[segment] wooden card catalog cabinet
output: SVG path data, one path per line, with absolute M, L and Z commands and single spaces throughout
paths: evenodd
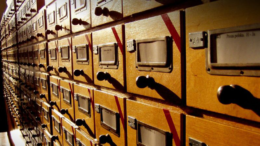
M 208 146 L 212 145 L 225 146 L 230 145 L 234 146 L 249 145 L 259 145 L 260 143 L 259 137 L 259 133 L 257 133 L 229 126 L 211 121 L 191 116 L 186 116 L 186 146 Z
M 2 60 L 5 61 L 7 60 L 7 50 L 2 50 L 1 52 Z
M 63 140 L 63 146 L 75 146 L 76 144 L 76 129 L 78 128 L 74 123 L 69 120 L 65 118 L 64 119 L 63 117 L 62 122 L 63 126 L 62 124 L 63 136 L 62 134 L 63 138 L 62 138 Z
M 257 85 L 260 80 L 260 69 L 259 50 L 257 46 L 260 45 L 258 38 L 260 35 L 259 31 L 260 27 L 260 20 L 257 14 L 259 1 L 254 1 L 253 3 L 249 3 L 242 1 L 238 1 L 234 4 L 231 0 L 208 3 L 208 4 L 186 9 L 186 41 L 187 71 L 187 105 L 189 106 L 233 116 L 259 122 L 260 120 L 260 116 L 258 107 L 260 95 Z M 217 9 L 221 9 L 221 13 L 216 12 Z M 248 21 L 248 15 L 250 15 L 250 19 Z M 205 14 L 208 10 L 210 12 L 205 15 Z
M 96 137 L 100 139 L 99 140 L 100 144 L 105 145 L 118 145 L 122 146 L 126 145 L 126 117 L 127 119 L 126 112 L 126 98 L 122 95 L 118 95 L 95 90 L 94 92 L 95 100 L 95 119 L 96 133 Z
M 58 65 L 59 61 L 58 48 L 58 43 L 55 39 L 54 41 L 48 42 L 48 55 L 49 65 L 48 65 L 46 70 L 48 70 L 46 71 L 53 75 L 59 75 L 58 69 L 59 63 Z
M 57 30 L 56 32 L 55 27 L 57 23 L 57 18 L 56 11 L 57 13 L 56 6 L 56 1 L 46 7 L 46 14 L 47 28 L 46 33 L 47 39 L 52 39 L 57 37 Z
M 33 54 L 33 63 L 31 65 L 33 69 L 39 71 L 39 66 L 40 58 L 39 49 L 39 45 L 36 44 L 32 46 Z
M 72 49 L 71 38 L 69 37 L 67 38 L 66 38 L 58 40 L 59 50 L 58 56 L 59 62 L 58 73 L 59 71 L 59 76 L 66 78 L 72 79 L 72 74 L 73 76 L 72 69 Z
M 42 131 L 44 131 L 43 135 L 43 139 L 42 142 L 43 140 L 43 145 L 46 146 L 53 146 L 53 142 L 55 138 L 56 139 L 57 138 L 53 136 L 50 131 L 49 131 L 45 129 Z
M 43 0 L 30 0 L 31 2 L 31 7 L 29 11 L 31 12 L 31 17 L 34 17 L 45 4 Z
M 95 137 L 94 122 L 95 124 L 94 105 L 94 98 L 93 87 L 82 84 L 74 84 L 74 90 L 75 108 L 75 122 L 77 126 L 79 126 L 80 129 L 89 135 L 93 137 Z
M 122 8 L 122 0 L 95 0 L 91 2 L 91 12 L 92 22 L 92 26 L 95 26 L 110 22 L 122 19 L 123 15 Z
M 40 98 L 44 101 L 49 103 L 50 99 L 48 92 L 49 90 L 49 75 L 46 73 L 41 73 L 40 77 L 40 81 L 41 91 Z
M 46 35 L 45 32 L 47 28 L 46 23 L 46 12 L 45 8 L 41 8 L 39 11 L 39 13 L 34 17 L 36 17 L 36 21 L 37 31 L 35 35 L 38 41 L 41 41 L 46 39 Z
M 50 103 L 53 108 L 59 111 L 60 111 L 61 107 L 61 101 L 60 97 L 61 99 L 60 94 L 61 94 L 60 89 L 60 80 L 61 78 L 54 76 L 50 76 L 50 95 L 51 99 Z
M 28 56 L 28 62 L 27 66 L 28 68 L 33 70 L 34 67 L 32 66 L 34 59 L 33 54 L 34 56 L 33 47 L 34 46 L 27 46 Z
M 37 20 L 37 16 L 36 16 L 32 18 L 31 21 L 31 37 L 29 38 L 32 43 L 34 43 L 38 42 L 37 33 L 38 32 L 37 25 L 38 25 Z
M 60 93 L 61 107 L 60 111 L 64 116 L 65 117 L 71 121 L 75 122 L 75 106 L 74 94 L 73 86 L 74 82 L 67 80 L 60 80 Z
M 38 55 L 39 59 L 39 63 L 38 66 L 40 70 L 40 71 L 47 72 L 48 58 L 48 53 L 47 55 L 48 51 L 47 53 L 48 49 L 48 46 L 46 42 L 44 42 L 39 44 L 38 43 L 39 53 L 39 57 Z
M 51 110 L 51 107 L 48 103 L 44 102 L 42 102 L 42 118 L 43 116 L 42 121 L 42 126 L 41 124 L 42 128 L 43 128 L 49 132 L 51 132 L 51 124 L 50 126 L 51 122 L 51 112 L 50 114 Z
M 133 93 L 147 96 L 158 99 L 176 103 L 180 103 L 182 98 L 181 95 L 182 86 L 181 77 L 181 52 L 183 47 L 181 46 L 182 36 L 181 37 L 182 11 L 176 11 L 175 12 L 167 13 L 154 17 L 126 24 L 125 26 L 126 38 L 126 72 L 129 73 L 126 78 L 127 84 L 127 91 Z M 168 23 L 172 27 L 167 28 Z M 173 30 L 177 30 L 173 33 L 169 33 Z
M 91 23 L 90 14 L 91 14 L 90 7 L 90 0 L 73 0 L 75 1 L 71 1 L 71 21 L 72 31 L 73 33 L 76 32 L 82 31 L 90 28 L 91 27 Z
M 73 49 L 72 53 L 73 57 L 73 69 L 74 80 L 83 82 L 88 83 L 93 83 L 93 67 L 92 44 L 92 35 L 90 34 L 82 34 L 84 35 L 73 36 L 72 39 Z
M 124 75 L 125 77 L 124 70 L 124 64 L 123 57 L 124 53 L 123 36 L 122 31 L 123 33 L 123 26 L 121 25 L 117 25 L 117 26 L 105 29 L 99 31 L 93 32 L 93 51 L 94 57 L 93 55 L 94 67 L 94 84 L 111 88 L 119 90 L 124 90 L 125 88 Z
M 94 138 L 88 135 L 83 131 L 79 129 L 76 129 L 76 142 L 77 146 L 97 146 L 95 143 L 95 142 Z
M 29 21 L 24 25 L 26 26 L 25 29 L 26 33 L 26 37 L 25 40 L 28 45 L 33 43 L 32 38 L 31 40 L 32 32 L 32 24 L 31 20 Z
M 55 109 L 52 109 L 52 130 L 53 136 L 56 136 L 57 137 L 53 143 L 55 143 L 55 145 L 63 146 L 61 145 L 63 145 L 62 141 L 63 143 L 62 138 L 63 133 L 62 126 L 62 120 L 64 117 L 60 112 Z
M 16 2 L 15 1 L 16 5 L 16 9 L 19 10 L 21 9 L 19 9 L 22 4 L 23 4 L 24 0 L 15 0 Z
M 70 16 L 70 1 L 68 0 L 56 0 L 57 8 L 57 24 L 55 25 L 55 29 L 58 33 L 58 37 L 66 35 L 71 33 L 71 29 Z
M 41 76 L 41 72 L 35 72 L 34 75 L 33 80 L 34 84 L 34 88 L 33 93 L 34 93 L 36 97 L 40 97 L 39 96 L 41 93 L 41 85 L 40 87 L 41 83 L 39 82 L 41 82 L 40 78 Z

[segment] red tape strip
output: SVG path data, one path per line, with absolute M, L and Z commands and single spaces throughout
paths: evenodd
M 73 136 L 75 141 L 75 145 L 77 143 L 76 138 L 76 133 L 75 135 L 76 128 L 74 132 L 73 127 L 74 126 L 71 126 L 73 134 Z
M 71 50 L 72 52 L 72 45 L 69 38 L 67 38 L 67 40 Z
M 62 128 L 62 121 L 61 117 L 59 117 L 61 125 L 61 130 Z M 61 132 L 61 135 L 63 135 L 63 132 Z
M 175 42 L 177 46 L 179 51 L 181 52 L 181 39 L 177 31 L 171 21 L 168 15 L 166 14 L 162 14 L 161 16 L 165 24 L 174 40 L 174 42 Z
M 86 33 L 85 37 L 89 45 L 90 50 L 92 51 L 92 45 L 88 36 L 87 35 Z
M 57 80 L 58 87 L 59 93 L 60 91 L 60 86 L 58 78 Z
M 125 122 L 124 118 L 120 105 L 119 101 L 117 96 L 114 96 L 115 98 L 116 103 L 120 116 L 121 121 L 123 125 L 125 131 L 125 124 L 124 120 Z
M 93 111 L 94 111 L 94 103 L 93 98 L 92 98 L 90 89 L 88 89 L 88 91 L 91 103 Z
M 93 146 L 92 141 L 90 141 L 90 145 Z
M 173 138 L 176 146 L 180 146 L 180 140 L 178 136 L 178 134 L 174 125 L 172 118 L 168 109 L 163 109 L 163 111 L 165 115 L 166 119 L 171 131 L 172 135 Z
M 114 35 L 118 45 L 122 54 L 124 54 L 123 46 L 117 32 L 115 28 L 114 27 L 110 28 L 112 29 Z
M 74 100 L 74 94 L 70 83 L 69 82 L 70 91 L 71 89 L 71 94 Z

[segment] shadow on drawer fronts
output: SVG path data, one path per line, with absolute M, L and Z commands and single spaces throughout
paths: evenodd
M 257 15 L 255 13 L 258 9 L 255 4 L 260 4 L 258 1 L 251 3 L 240 2 L 235 4 L 231 1 L 215 2 L 186 9 L 186 33 L 187 79 L 187 105 L 194 107 L 216 112 L 255 121 L 260 121 L 260 113 L 258 106 L 260 103 L 260 93 L 257 91 L 260 73 L 259 68 L 259 59 L 257 46 L 260 43 L 257 41 L 259 37 L 260 22 Z M 215 12 L 215 10 L 221 8 L 225 16 Z M 251 21 L 245 21 L 245 20 L 250 13 Z M 209 14 L 204 16 L 204 12 L 210 10 Z M 235 6 L 231 9 L 227 6 L 230 4 Z M 233 12 L 239 10 L 238 14 Z M 215 22 L 210 25 L 208 22 Z M 197 27 L 198 23 L 200 27 Z

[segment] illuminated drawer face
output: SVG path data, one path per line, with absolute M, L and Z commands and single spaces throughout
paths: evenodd
M 126 141 L 125 124 L 126 117 L 125 112 L 125 102 L 126 102 L 124 97 L 115 96 L 107 93 L 96 91 L 94 91 L 95 99 L 95 119 L 96 133 L 96 137 L 105 136 L 105 138 L 107 133 L 116 145 L 126 145 Z
M 56 1 L 57 5 L 57 26 L 56 24 L 55 29 L 58 33 L 58 37 L 66 35 L 71 33 L 70 15 L 70 7 L 69 3 L 70 4 L 69 0 L 58 0 Z
M 62 120 L 63 116 L 58 111 L 54 109 L 52 109 L 52 128 L 53 134 L 54 136 L 58 136 L 58 139 L 55 140 L 55 143 L 62 145 L 62 137 L 63 133 L 62 126 Z
M 90 88 L 82 85 L 74 84 L 74 90 L 75 108 L 75 123 L 85 132 L 89 135 L 93 137 L 94 137 L 95 134 L 94 127 L 95 118 L 94 113 L 94 97 L 93 90 Z
M 49 64 L 46 69 L 47 71 L 48 72 L 53 75 L 59 75 L 58 70 L 58 65 L 59 67 L 58 60 L 59 62 L 58 58 L 59 60 L 58 49 L 58 42 L 56 41 L 50 41 L 52 42 L 48 42 L 48 50 L 49 60 Z
M 94 138 L 89 136 L 89 135 L 84 134 L 81 130 L 77 129 L 76 130 L 76 142 L 77 146 L 96 146 L 96 144 L 94 144 Z
M 93 71 L 92 66 L 93 68 L 92 49 L 92 35 L 90 34 L 82 34 L 84 35 L 80 35 L 72 37 L 73 50 L 72 53 L 74 59 L 73 60 L 73 72 L 74 80 L 79 81 L 81 81 L 87 83 L 93 83 Z
M 71 21 L 72 31 L 73 33 L 76 32 L 85 30 L 90 28 L 91 27 L 90 14 L 90 0 L 74 0 L 76 1 L 71 1 L 71 6 L 70 4 L 71 10 Z
M 57 13 L 56 6 L 56 2 L 53 3 L 46 7 L 46 13 L 47 29 L 46 31 L 47 39 L 52 39 L 57 37 L 57 30 L 56 32 L 55 27 L 57 23 L 57 18 L 56 11 Z
M 63 126 L 62 124 L 63 138 L 62 137 L 63 141 L 63 145 L 66 146 L 75 146 L 76 144 L 76 131 L 75 127 L 77 127 L 74 123 L 65 118 L 63 118 L 62 121 Z
M 29 46 L 27 47 L 28 55 L 28 62 L 27 66 L 29 69 L 33 69 L 32 64 L 34 60 L 33 57 L 34 59 L 33 54 L 34 56 L 33 50 L 33 46 Z
M 45 6 L 47 6 L 51 4 L 51 3 L 55 1 L 56 0 L 44 0 L 45 2 Z
M 120 0 L 93 0 L 95 1 L 91 1 L 91 12 L 92 22 L 92 26 L 95 26 L 110 22 L 122 19 L 123 15 L 122 12 L 122 1 Z
M 35 35 L 38 41 L 41 41 L 46 39 L 46 37 L 45 30 L 47 29 L 46 24 L 46 13 L 45 8 L 43 8 L 39 10 L 39 12 L 36 17 L 36 24 L 35 24 L 37 28 L 37 33 L 36 31 Z
M 39 71 L 39 63 L 40 59 L 38 58 L 40 58 L 39 51 L 39 45 L 34 45 L 32 46 L 33 54 L 33 63 L 30 65 L 34 68 L 32 69 Z
M 182 98 L 181 95 L 181 86 L 182 88 L 181 79 L 181 49 L 182 51 L 181 42 L 182 39 L 180 27 L 181 23 L 181 11 L 176 11 L 174 12 L 168 13 L 158 16 L 126 24 L 125 26 L 126 38 L 126 72 L 132 72 L 127 75 L 126 79 L 127 85 L 127 92 L 143 95 L 158 99 L 176 103 L 180 103 Z M 167 28 L 166 24 L 172 24 L 170 28 Z M 172 30 L 176 30 L 176 32 L 172 34 L 169 32 Z M 147 33 L 142 33 L 144 31 Z
M 60 78 L 55 77 L 51 76 L 50 79 L 50 91 L 51 101 L 56 103 L 53 107 L 54 109 L 59 110 L 60 110 L 61 106 L 60 93 L 60 86 L 59 88 L 60 82 Z
M 39 92 L 35 94 L 38 98 L 39 96 L 39 95 L 41 92 L 40 79 L 41 72 L 35 72 L 34 75 L 33 79 L 35 90 Z
M 181 145 L 181 134 L 182 128 L 181 130 L 182 125 L 181 120 L 182 116 L 180 113 L 167 110 L 151 106 L 134 101 L 130 100 L 127 100 L 127 125 L 128 145 L 131 146 L 136 146 L 136 145 L 140 146 L 144 145 L 155 146 L 170 146 Z M 139 108 L 141 110 L 135 110 Z M 175 129 L 172 132 L 171 129 Z M 153 139 L 153 141 L 150 140 Z
M 63 38 L 65 39 L 58 40 L 59 50 L 58 48 L 59 52 L 58 54 L 59 64 L 58 70 L 59 72 L 59 76 L 66 78 L 68 78 L 72 79 L 72 56 L 71 52 L 72 52 L 71 46 L 72 48 L 71 39 L 70 37 L 67 38 Z
M 244 130 L 229 126 L 225 125 L 215 122 L 195 117 L 191 116 L 186 116 L 186 146 L 205 145 L 230 145 L 234 146 L 247 145 L 260 145 L 260 140 L 256 137 L 259 137 L 259 134 Z M 208 138 L 210 134 L 211 138 Z M 217 133 L 219 134 L 214 134 Z
M 94 54 L 93 58 L 94 64 L 94 84 L 111 88 L 119 90 L 124 90 L 125 85 L 124 78 L 123 54 L 124 48 L 122 36 L 123 26 L 121 25 L 117 25 L 117 26 L 105 29 L 99 31 L 93 32 L 93 50 Z
M 39 51 L 38 54 L 39 52 L 38 59 L 39 57 L 39 62 L 38 66 L 40 70 L 41 71 L 46 72 L 47 70 L 47 64 L 48 66 L 47 61 L 47 43 L 43 42 L 45 43 L 42 43 L 38 44 Z
M 28 44 L 32 44 L 31 35 L 32 37 L 32 24 L 31 20 L 29 21 L 24 25 L 27 26 L 23 29 L 26 29 L 23 31 L 26 31 L 26 36 L 25 40 L 27 43 Z
M 49 98 L 48 92 L 49 84 L 48 80 L 49 82 L 49 75 L 45 73 L 41 73 L 40 78 L 41 93 L 42 95 L 43 93 L 42 97 L 40 94 L 40 98 L 44 101 L 49 103 L 50 99 Z
M 50 124 L 51 118 L 51 112 L 50 114 L 51 110 L 50 108 L 51 108 L 49 104 L 45 102 L 42 102 L 42 123 L 46 125 L 48 127 L 45 127 L 45 131 L 46 130 L 50 132 L 51 131 L 50 126 L 51 122 Z
M 38 32 L 37 25 L 38 25 L 37 22 L 37 16 L 36 16 L 32 18 L 31 21 L 31 37 L 29 38 L 31 42 L 31 43 L 35 43 L 38 42 L 37 33 Z
M 67 80 L 60 80 L 60 93 L 61 107 L 61 111 L 65 111 L 65 112 L 64 116 L 68 119 L 72 121 L 76 120 L 75 119 L 75 117 L 74 112 L 75 114 L 74 108 L 75 110 L 74 105 L 75 105 L 74 102 L 74 97 L 73 93 L 74 93 L 73 89 L 73 85 L 74 83 L 66 81 Z
M 46 146 L 52 146 L 53 144 L 52 138 L 53 134 L 52 136 L 51 134 L 48 130 L 44 129 L 44 133 L 42 137 L 43 145 Z
M 189 106 L 224 114 L 259 122 L 260 118 L 256 107 L 254 103 L 260 98 L 260 94 L 256 85 L 260 80 L 259 59 L 257 47 L 259 43 L 258 39 L 260 26 L 258 25 L 260 21 L 255 13 L 258 9 L 255 5 L 260 2 L 252 3 L 241 2 L 233 7 L 231 8 L 227 6 L 233 2 L 217 2 L 191 8 L 186 10 L 186 55 L 187 65 L 186 69 L 187 77 L 187 105 Z M 218 14 L 214 11 L 220 8 L 225 15 Z M 202 14 L 208 10 L 212 11 L 208 15 L 202 18 Z M 245 21 L 249 13 L 251 14 L 251 21 Z M 245 8 L 250 7 L 250 12 Z M 239 10 L 239 14 L 234 12 Z M 232 20 L 227 22 L 226 20 Z M 209 22 L 215 22 L 210 24 Z
M 38 13 L 39 9 L 41 9 L 44 5 L 45 4 L 43 0 L 30 0 L 31 4 L 31 7 L 29 11 L 30 11 L 31 15 L 31 17 L 33 17 Z

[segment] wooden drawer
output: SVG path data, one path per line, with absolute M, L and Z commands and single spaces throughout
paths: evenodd
M 260 145 L 259 134 L 252 132 L 225 125 L 211 121 L 191 116 L 186 116 L 186 146 L 196 146 L 196 144 L 200 145 L 214 145 L 223 146 L 230 145 L 234 146 L 249 145 Z
M 95 142 L 93 137 L 91 137 L 88 135 L 83 131 L 79 129 L 76 129 L 76 141 L 77 145 L 81 145 L 79 144 L 86 146 L 96 146 Z
M 48 70 L 46 71 L 53 75 L 59 75 L 58 70 L 59 62 L 58 47 L 58 43 L 55 39 L 55 41 L 48 42 L 48 55 L 49 65 L 48 65 L 46 70 Z
M 46 39 L 46 37 L 45 30 L 47 29 L 46 22 L 46 12 L 45 7 L 40 9 L 38 14 L 34 17 L 36 17 L 36 24 L 37 30 L 34 35 L 34 37 L 35 35 L 38 41 L 42 41 Z
M 138 102 L 137 101 L 127 100 L 127 112 L 128 120 L 127 118 L 128 124 L 127 128 L 128 142 L 128 146 L 145 145 L 152 145 L 157 146 L 155 145 L 166 146 L 179 146 L 183 144 L 182 137 L 182 132 L 183 122 L 182 124 L 183 115 L 180 113 L 161 108 L 155 107 Z M 153 141 L 150 139 L 153 138 Z
M 70 37 L 66 38 L 58 40 L 59 50 L 58 56 L 59 62 L 58 72 L 59 70 L 59 76 L 66 78 L 72 79 L 72 74 L 73 76 L 72 69 L 72 49 L 71 38 Z
M 72 33 L 77 32 L 89 29 L 91 26 L 91 21 L 90 12 L 91 14 L 90 7 L 90 0 L 84 0 L 82 1 L 78 0 L 74 0 L 76 1 L 71 1 L 71 6 L 70 4 L 71 12 L 71 19 Z
M 39 65 L 40 59 L 39 48 L 40 47 L 36 44 L 32 46 L 33 52 L 33 63 L 31 65 L 34 70 L 39 71 Z
M 60 111 L 61 107 L 61 103 L 60 90 L 60 82 L 61 78 L 54 76 L 50 76 L 50 91 L 51 101 L 53 104 L 53 108 L 59 111 Z
M 27 67 L 32 70 L 33 70 L 32 64 L 34 60 L 33 57 L 34 59 L 33 54 L 34 56 L 33 47 L 31 44 L 31 46 L 27 46 L 28 56 L 28 60 Z
M 76 129 L 78 128 L 74 123 L 69 120 L 65 118 L 62 119 L 62 123 L 63 137 L 62 135 L 63 142 L 63 146 L 72 146 L 76 145 Z
M 41 72 L 34 72 L 33 83 L 34 81 L 34 91 L 33 91 L 37 98 L 41 98 L 39 96 L 42 91 L 41 92 L 40 79 Z
M 142 20 L 131 23 L 125 24 L 126 34 L 126 72 L 130 74 L 126 75 L 127 88 L 127 92 L 129 92 L 163 100 L 170 102 L 180 103 L 182 98 L 181 96 L 182 86 L 181 78 L 182 80 L 181 69 L 182 69 L 181 62 L 182 56 L 181 51 L 184 49 L 181 45 L 182 39 L 184 39 L 181 35 L 182 11 L 177 11 L 168 13 Z M 167 28 L 166 24 L 172 27 Z M 148 45 L 151 50 L 150 52 L 148 49 Z M 163 47 L 163 51 L 159 52 L 159 48 L 161 51 Z M 174 31 L 174 33 L 170 33 L 170 31 Z M 160 43 L 161 47 L 157 47 Z M 149 51 L 150 55 L 146 55 Z M 137 58 L 138 55 L 141 58 Z M 149 43 L 152 41 L 154 43 Z
M 62 118 L 64 118 L 64 116 L 55 109 L 52 109 L 52 127 L 53 135 L 58 137 L 59 138 L 55 139 L 54 144 L 55 142 L 57 146 L 58 145 L 62 146 L 63 145 L 62 141 L 63 143 L 62 138 L 63 133 L 62 126 Z
M 93 64 L 92 45 L 92 35 L 90 34 L 82 34 L 84 35 L 73 36 L 72 39 L 73 49 L 72 53 L 73 57 L 73 74 L 74 80 L 79 81 L 86 83 L 93 83 Z
M 226 1 L 222 1 L 214 2 L 186 9 L 186 54 L 187 65 L 186 69 L 187 75 L 187 105 L 189 106 L 233 116 L 259 122 L 260 121 L 258 105 L 260 96 L 257 85 L 260 81 L 259 74 L 259 70 L 252 67 L 247 62 L 254 58 L 258 58 L 253 55 L 258 53 L 256 50 L 250 53 L 251 45 L 258 42 L 243 43 L 248 37 L 250 41 L 254 41 L 254 37 L 253 34 L 258 32 L 260 19 L 257 14 L 259 1 L 248 3 L 241 0 L 237 1 L 228 0 Z M 204 35 L 204 40 L 208 40 L 208 45 L 202 41 L 195 41 L 203 36 L 202 32 L 207 33 L 207 37 Z M 226 47 L 230 48 L 228 52 L 222 49 Z M 221 14 L 215 11 L 221 8 Z M 249 29 L 255 28 L 257 23 L 257 29 L 254 31 Z M 232 38 L 233 35 L 241 36 L 236 38 Z M 243 47 L 239 47 L 241 43 L 245 46 Z M 213 44 L 218 39 L 219 43 Z M 242 54 L 241 50 L 245 50 Z M 222 53 L 222 56 L 217 52 Z M 242 36 L 248 36 L 243 38 Z M 218 58 L 217 60 L 213 58 Z
M 45 2 L 45 6 L 49 6 L 51 3 L 55 1 L 56 0 L 44 0 Z
M 51 107 L 48 103 L 44 102 L 42 102 L 42 128 L 43 128 L 49 132 L 51 133 Z
M 33 17 L 37 14 L 38 14 L 39 11 L 45 4 L 43 0 L 32 0 L 30 1 L 31 3 L 31 7 L 29 11 L 30 11 L 31 15 L 31 17 Z
M 36 103 L 36 107 L 37 117 L 39 117 L 41 123 L 43 121 L 43 117 L 42 114 L 43 116 L 42 111 L 42 102 L 44 101 L 38 98 L 36 98 L 36 102 L 34 103 Z
M 120 90 L 124 90 L 125 88 L 125 83 L 124 78 L 125 76 L 124 71 L 123 50 L 124 52 L 123 35 L 123 26 L 121 25 L 117 25 L 117 26 L 105 29 L 99 31 L 93 32 L 93 50 L 94 54 L 93 58 L 94 64 L 94 84 L 114 89 Z M 105 59 L 100 59 L 98 58 L 103 58 Z
M 55 27 L 55 29 L 58 33 L 58 37 L 59 37 L 70 34 L 71 32 L 71 27 L 70 18 L 71 20 L 70 11 L 70 1 L 68 0 L 56 0 L 57 8 L 56 6 L 57 12 L 57 23 Z
M 72 121 L 75 121 L 75 107 L 74 94 L 73 86 L 74 82 L 73 81 L 65 80 L 60 80 L 60 96 L 61 104 L 61 108 L 60 112 L 68 119 Z
M 82 84 L 74 84 L 74 90 L 75 108 L 75 122 L 77 126 L 79 126 L 80 129 L 89 135 L 93 137 L 95 137 L 95 120 L 94 103 L 94 99 L 93 86 L 90 86 Z
M 39 63 L 38 68 L 39 66 L 40 71 L 47 72 L 48 58 L 47 54 L 48 52 L 48 46 L 46 42 L 44 42 L 39 44 L 38 43 L 39 53 Z
M 43 140 L 42 141 L 44 146 L 52 146 L 53 144 L 53 139 L 54 141 L 53 136 L 48 130 L 44 129 L 43 136 Z
M 49 90 L 49 75 L 46 73 L 41 73 L 40 78 L 40 85 L 41 89 L 40 98 L 42 98 L 42 100 L 49 103 L 50 99 L 50 97 L 48 93 L 50 92 L 48 92 Z
M 38 32 L 37 25 L 38 24 L 37 21 L 37 16 L 34 16 L 31 20 L 31 37 L 29 38 L 32 44 L 33 43 L 37 43 L 38 42 L 37 33 Z
M 105 1 L 93 0 L 91 3 L 91 12 L 92 22 L 92 26 L 95 26 L 110 22 L 122 19 L 123 15 L 122 8 L 122 0 Z
M 25 24 L 26 28 L 25 27 L 27 34 L 25 40 L 28 45 L 33 43 L 32 38 L 31 40 L 32 32 L 32 24 L 31 20 L 25 23 L 27 24 Z
M 107 146 L 113 145 L 124 146 L 126 145 L 126 117 L 127 119 L 126 112 L 126 98 L 123 96 L 115 94 L 113 94 L 95 90 L 94 92 L 95 100 L 95 119 L 96 133 L 96 137 L 100 139 L 99 140 L 100 144 Z M 108 142 L 109 138 L 113 143 L 109 144 Z
M 46 33 L 47 39 L 52 39 L 57 37 L 57 30 L 56 32 L 55 27 L 57 23 L 57 17 L 56 13 L 57 13 L 56 5 L 56 1 L 52 3 L 46 7 L 46 14 L 47 28 Z

